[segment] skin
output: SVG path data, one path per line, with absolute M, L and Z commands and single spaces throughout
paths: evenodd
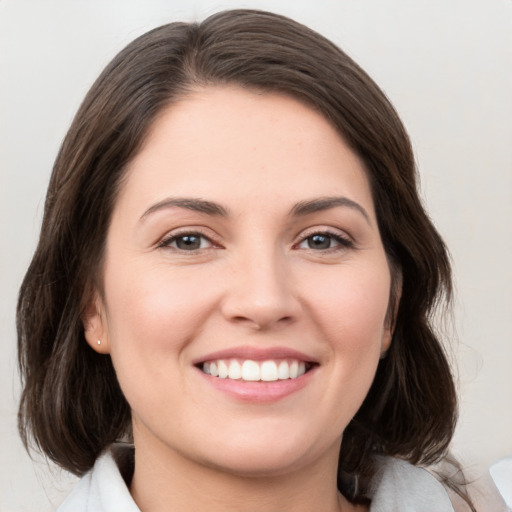
M 322 115 L 292 98 L 277 94 L 259 94 L 235 87 L 212 87 L 198 90 L 162 112 L 153 126 L 145 145 L 130 164 L 113 213 L 107 239 L 103 273 L 103 294 L 95 293 L 84 321 L 87 342 L 98 352 L 111 354 L 121 387 L 131 407 L 136 454 L 135 469 L 130 491 L 143 512 L 201 510 L 272 511 L 357 510 L 336 491 L 336 467 L 343 430 L 359 408 L 372 382 L 380 356 L 389 346 L 392 336 L 386 319 L 391 283 L 389 266 L 379 233 L 369 184 L 361 161 Z M 283 347 L 301 351 L 317 362 L 304 387 L 276 401 L 244 401 L 216 389 L 193 363 L 214 351 L 238 347 Z M 161 205 L 170 198 L 197 198 L 221 205 L 228 215 L 216 215 L 178 206 Z M 328 197 L 343 197 L 358 205 L 344 204 L 300 215 L 290 213 L 298 203 Z M 169 236 L 201 233 L 199 249 L 183 250 L 183 239 L 169 241 Z M 314 233 L 323 233 L 325 245 L 310 247 Z M 339 243 L 330 234 L 347 241 Z

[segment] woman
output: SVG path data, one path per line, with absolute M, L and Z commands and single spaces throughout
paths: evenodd
M 408 137 L 395 111 L 377 86 L 350 58 L 318 34 L 282 16 L 257 11 L 230 11 L 212 16 L 199 25 L 178 23 L 157 28 L 128 45 L 107 67 L 88 93 L 61 147 L 48 190 L 40 242 L 21 289 L 18 308 L 19 358 L 25 386 L 20 407 L 20 429 L 26 445 L 32 437 L 39 448 L 64 468 L 84 477 L 60 510 L 217 510 L 437 510 L 453 510 L 447 490 L 464 498 L 468 509 L 475 510 L 460 483 L 442 475 L 445 487 L 424 468 L 444 459 L 456 420 L 456 397 L 449 365 L 429 320 L 437 302 L 451 295 L 451 273 L 445 246 L 423 209 L 416 190 L 414 161 Z

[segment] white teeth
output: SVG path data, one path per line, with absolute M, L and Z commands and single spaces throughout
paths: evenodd
M 265 361 L 261 366 L 261 381 L 274 381 L 278 380 L 278 372 L 276 363 L 273 361 Z
M 298 363 L 297 361 L 293 361 L 290 366 L 289 371 L 290 378 L 293 379 L 298 377 Z
M 205 362 L 202 367 L 203 372 L 212 376 L 224 379 L 251 381 L 263 381 L 268 382 L 298 378 L 306 373 L 306 364 L 304 361 L 292 360 L 283 360 L 279 361 L 269 360 L 259 362 L 252 360 L 248 360 L 240 361 L 236 359 L 230 359 L 228 360 L 220 360 Z
M 234 360 L 232 360 L 229 365 L 229 371 L 228 375 L 229 379 L 237 380 L 241 378 L 242 375 L 241 370 L 241 366 L 238 361 Z
M 220 379 L 221 378 L 227 378 L 229 373 L 229 370 L 227 365 L 223 360 L 219 360 L 217 366 Z
M 286 361 L 282 361 L 279 365 L 278 370 L 278 378 L 281 379 L 289 379 L 290 377 L 289 370 L 289 366 L 287 362 Z
M 246 360 L 242 365 L 241 376 L 242 380 L 249 381 L 260 381 L 260 368 L 258 364 L 254 361 L 250 360 Z

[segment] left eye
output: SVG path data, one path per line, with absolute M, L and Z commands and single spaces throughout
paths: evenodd
M 316 233 L 309 236 L 300 242 L 298 247 L 304 249 L 325 250 L 340 246 L 347 247 L 351 245 L 350 241 L 338 235 L 331 234 L 327 233 Z
M 173 236 L 165 241 L 163 244 L 165 246 L 170 247 L 184 251 L 193 251 L 207 248 L 212 246 L 211 241 L 203 235 L 195 233 L 187 233 L 184 234 Z

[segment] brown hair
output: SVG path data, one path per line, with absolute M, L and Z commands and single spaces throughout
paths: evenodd
M 49 186 L 39 244 L 20 290 L 17 318 L 20 369 L 24 385 L 19 412 L 19 429 L 27 447 L 31 438 L 47 456 L 74 474 L 84 474 L 108 445 L 130 432 L 130 409 L 119 387 L 110 358 L 96 353 L 85 343 L 81 315 L 93 285 L 101 287 L 99 279 L 106 232 L 126 164 L 135 156 L 158 113 L 200 85 L 232 83 L 247 88 L 288 94 L 322 112 L 364 162 L 372 189 L 381 236 L 394 274 L 394 298 L 401 283 L 401 300 L 390 300 L 398 308 L 389 315 L 396 319 L 393 341 L 386 357 L 380 361 L 375 380 L 363 404 L 343 434 L 338 474 L 340 490 L 354 502 L 363 500 L 375 468 L 375 454 L 397 456 L 416 464 L 431 464 L 442 458 L 451 439 L 456 421 L 456 393 L 445 353 L 431 325 L 431 315 L 439 298 L 450 299 L 451 271 L 445 245 L 426 214 L 417 193 L 414 158 L 406 130 L 385 95 L 355 62 L 322 36 L 283 16 L 258 11 L 236 10 L 219 13 L 198 24 L 173 23 L 155 29 L 136 39 L 117 55 L 93 85 L 80 108 L 60 149 Z

